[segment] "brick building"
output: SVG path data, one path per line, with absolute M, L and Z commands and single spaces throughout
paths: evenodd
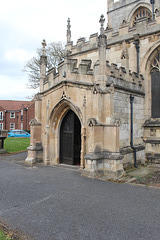
M 9 130 L 13 129 L 30 130 L 29 121 L 34 118 L 35 108 L 35 106 L 34 101 L 20 101 L 4 100 L 0 100 L 0 130 Z

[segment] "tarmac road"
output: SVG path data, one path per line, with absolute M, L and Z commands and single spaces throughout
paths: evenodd
M 137 186 L 132 186 L 128 184 L 120 184 L 81 177 L 76 168 L 56 167 L 37 165 L 34 168 L 25 166 L 24 161 L 26 153 L 9 156 L 0 156 L 0 219 L 7 223 L 13 230 L 17 229 L 29 236 L 29 239 L 40 240 L 134 240 L 160 240 L 160 189 Z

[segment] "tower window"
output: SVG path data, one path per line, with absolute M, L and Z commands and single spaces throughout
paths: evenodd
M 136 26 L 137 22 L 138 21 L 143 19 L 147 19 L 148 22 L 151 22 L 152 18 L 152 14 L 149 9 L 143 7 L 139 7 L 141 8 L 138 8 L 133 17 L 132 23 L 132 27 Z

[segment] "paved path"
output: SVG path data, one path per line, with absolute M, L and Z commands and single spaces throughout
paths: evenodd
M 30 236 L 30 239 L 39 240 L 133 240 L 160 240 L 160 189 L 149 188 L 138 186 L 131 186 L 128 184 L 120 184 L 90 179 L 80 176 L 79 172 L 74 168 L 56 167 L 47 167 L 40 165 L 33 168 L 25 166 L 23 160 L 26 156 L 26 152 L 21 154 L 5 157 L 0 156 L 0 220 L 4 221 L 13 229 L 18 229 Z

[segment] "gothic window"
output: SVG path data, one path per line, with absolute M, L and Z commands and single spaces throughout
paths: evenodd
M 153 60 L 151 64 L 151 114 L 153 118 L 160 118 L 160 52 L 158 52 L 158 53 L 154 59 Z
M 160 51 L 159 51 L 154 59 L 151 64 L 151 71 L 152 73 L 155 68 L 159 73 L 160 71 Z
M 148 22 L 151 22 L 152 18 L 152 14 L 149 9 L 148 9 L 144 7 L 139 7 L 141 8 L 138 8 L 134 14 L 132 22 L 132 27 L 136 26 L 138 20 L 145 19 L 147 19 Z

